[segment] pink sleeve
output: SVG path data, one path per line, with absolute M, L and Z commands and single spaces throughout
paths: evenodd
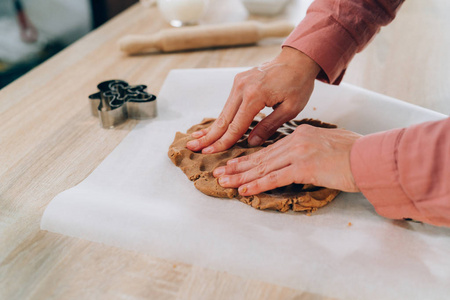
M 307 15 L 286 40 L 282 47 L 288 46 L 301 51 L 314 60 L 323 69 L 317 79 L 330 83 L 339 84 L 349 63 L 356 53 L 362 50 L 379 30 L 381 26 L 387 25 L 393 20 L 398 9 L 404 0 L 315 0 L 308 9 Z
M 397 129 L 370 135 L 361 138 L 354 144 L 351 154 L 351 168 L 357 185 L 379 214 L 388 218 L 397 219 L 409 218 L 440 226 L 450 226 L 450 117 L 444 120 L 424 123 L 404 129 Z

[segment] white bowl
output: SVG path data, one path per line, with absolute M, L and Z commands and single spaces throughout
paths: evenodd
M 252 14 L 259 15 L 272 16 L 278 14 L 282 12 L 286 5 L 290 0 L 241 0 L 241 1 L 248 11 Z

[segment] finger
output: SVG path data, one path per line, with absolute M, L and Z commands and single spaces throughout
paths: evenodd
M 285 157 L 284 152 L 285 152 L 284 148 L 274 144 L 257 152 L 247 156 L 242 157 L 228 161 L 226 166 L 224 166 L 217 168 L 213 171 L 213 176 L 218 177 L 226 175 L 233 175 L 245 172 L 251 169 L 256 168 L 260 165 L 264 163 L 273 161 L 281 157 Z
M 197 139 L 202 137 L 206 135 L 210 130 L 210 127 L 203 129 L 192 133 L 191 135 L 192 137 Z
M 258 146 L 262 144 L 271 136 L 272 136 L 281 125 L 295 117 L 300 112 L 300 108 L 290 104 L 290 103 L 286 101 L 278 105 L 272 113 L 257 124 L 256 126 L 249 135 L 248 142 L 250 146 Z
M 188 142 L 186 146 L 189 149 L 193 151 L 198 151 L 204 148 L 209 146 L 218 140 L 226 131 L 238 110 L 239 110 L 240 103 L 242 98 L 233 98 L 235 94 L 234 92 L 225 105 L 223 110 L 219 116 L 209 128 L 205 135 L 197 139 Z
M 235 165 L 239 165 L 245 163 L 249 163 L 247 162 L 252 160 L 254 161 L 250 164 L 254 166 L 257 162 L 259 157 L 261 156 L 265 156 L 273 152 L 271 151 L 275 151 L 275 149 L 282 150 L 280 154 L 280 151 L 274 152 L 274 154 L 279 155 L 284 155 L 285 150 L 284 147 L 292 138 L 292 136 L 290 135 L 280 140 L 273 144 L 259 151 L 249 155 L 232 159 L 228 161 L 227 162 L 227 166 Z
M 197 131 L 194 132 L 190 135 L 194 138 L 199 138 L 204 136 L 210 131 L 211 127 L 210 125 L 210 127 Z
M 219 178 L 219 184 L 223 187 L 227 187 L 236 188 L 247 183 L 254 181 L 258 179 L 262 178 L 270 173 L 275 171 L 286 167 L 290 165 L 290 159 L 286 156 L 278 156 L 274 159 L 267 159 L 262 163 L 242 173 L 238 173 L 233 175 L 226 175 Z
M 263 177 L 243 185 L 239 187 L 238 191 L 240 195 L 244 196 L 248 196 L 257 194 L 280 187 L 288 185 L 294 183 L 294 168 L 290 165 L 286 167 L 269 173 Z
M 246 105 L 242 104 L 236 114 L 233 121 L 229 125 L 222 137 L 221 137 L 210 146 L 204 149 L 203 149 L 202 153 L 208 154 L 223 151 L 229 148 L 237 142 L 243 135 L 248 129 L 254 118 L 259 112 L 263 107 L 255 105 Z
M 186 146 L 189 149 L 193 151 L 198 151 L 203 149 L 209 146 L 218 140 L 227 130 L 229 125 L 238 111 L 241 105 L 242 101 L 242 92 L 244 83 L 243 79 L 249 71 L 245 71 L 247 72 L 240 73 L 235 76 L 232 88 L 229 96 L 220 115 L 216 120 L 209 128 L 205 135 L 198 134 L 199 139 L 188 142 Z

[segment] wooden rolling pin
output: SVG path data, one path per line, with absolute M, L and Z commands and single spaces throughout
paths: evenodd
M 264 38 L 273 37 L 285 37 L 295 28 L 292 24 L 286 21 L 281 21 L 269 23 L 264 23 L 253 21 L 246 21 L 246 22 L 188 27 L 168 29 L 164 29 L 153 35 L 128 35 L 119 40 L 120 49 L 129 54 L 134 54 L 158 51 L 167 52 L 216 47 L 231 46 L 253 44 Z

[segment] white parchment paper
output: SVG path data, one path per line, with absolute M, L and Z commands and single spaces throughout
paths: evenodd
M 176 131 L 184 131 L 204 117 L 217 117 L 230 91 L 234 75 L 243 69 L 202 69 L 198 70 L 173 70 L 167 78 L 158 99 L 158 118 L 139 124 L 90 176 L 77 186 L 58 195 L 48 206 L 42 219 L 41 229 L 143 252 L 162 258 L 184 262 L 324 295 L 344 299 L 446 299 L 450 294 L 450 229 L 402 221 L 389 220 L 377 215 L 368 201 L 360 194 L 342 194 L 330 204 L 310 216 L 300 213 L 284 213 L 256 210 L 236 200 L 211 198 L 200 193 L 179 169 L 173 165 L 166 154 Z M 299 117 L 313 117 L 364 134 L 431 120 L 442 119 L 444 115 L 346 84 L 336 87 L 318 82 L 310 102 Z

